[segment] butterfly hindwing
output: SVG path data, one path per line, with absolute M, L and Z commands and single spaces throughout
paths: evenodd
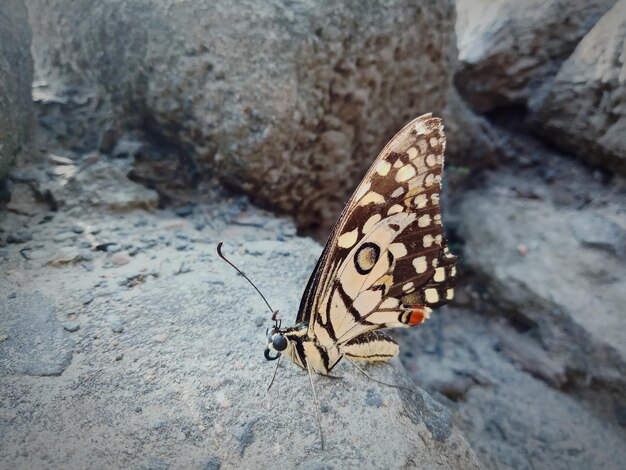
M 350 200 L 335 227 L 305 291 L 297 320 L 308 322 L 310 333 L 322 343 L 347 348 L 360 338 L 359 348 L 363 348 L 364 341 L 375 341 L 368 334 L 376 329 L 418 324 L 428 317 L 431 309 L 452 299 L 456 258 L 449 253 L 444 241 L 439 204 L 445 142 L 441 120 L 425 114 L 405 126 L 389 143 L 377 158 Z M 386 343 L 376 340 L 376 344 L 385 349 Z

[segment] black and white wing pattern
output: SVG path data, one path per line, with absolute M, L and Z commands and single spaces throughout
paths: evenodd
M 397 347 L 391 338 L 376 329 L 417 325 L 428 318 L 433 309 L 453 299 L 457 257 L 451 254 L 444 239 L 439 202 L 445 145 L 442 121 L 427 114 L 415 119 L 407 125 L 390 141 L 377 158 L 354 193 L 335 226 L 305 290 L 296 323 L 308 325 L 308 338 L 313 338 L 327 350 L 336 349 L 339 355 L 368 360 L 387 359 L 397 353 Z

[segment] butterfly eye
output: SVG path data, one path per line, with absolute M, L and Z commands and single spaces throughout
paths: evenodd
M 287 348 L 288 342 L 284 335 L 277 335 L 272 339 L 272 344 L 273 348 L 277 351 L 283 351 Z

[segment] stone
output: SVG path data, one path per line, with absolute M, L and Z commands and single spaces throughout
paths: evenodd
M 71 362 L 73 355 L 73 342 L 68 338 L 63 326 L 57 319 L 53 300 L 36 291 L 32 292 L 19 291 L 15 296 L 7 299 L 5 294 L 0 294 L 4 298 L 0 304 L 0 319 L 2 319 L 2 330 L 9 337 L 4 341 L 0 342 L 0 376 L 19 374 L 44 377 L 61 375 Z M 4 285 L 0 284 L 0 292 L 4 292 Z
M 312 379 L 323 410 L 321 422 L 327 445 L 322 453 L 308 373 L 283 359 L 272 390 L 264 392 L 276 365 L 263 359 L 266 337 L 254 318 L 262 316 L 269 327 L 271 314 L 247 283 L 216 255 L 214 241 L 219 240 L 223 229 L 206 228 L 205 257 L 169 249 L 157 250 L 149 266 L 161 273 L 133 289 L 120 289 L 110 272 L 97 262 L 93 274 L 76 269 L 58 270 L 28 263 L 28 267 L 12 249 L 7 266 L 11 281 L 17 278 L 24 291 L 42 283 L 53 297 L 45 300 L 45 306 L 58 304 L 90 320 L 78 333 L 63 333 L 78 340 L 75 361 L 62 376 L 46 381 L 13 376 L 2 382 L 2 393 L 19 419 L 0 421 L 4 441 L 0 449 L 0 468 L 35 468 L 42 460 L 49 467 L 84 468 L 86 454 L 91 465 L 98 468 L 140 468 L 144 465 L 191 468 L 268 468 L 275 467 L 294 468 L 324 462 L 336 468 L 480 468 L 473 452 L 455 426 L 451 412 L 415 387 L 397 359 L 379 367 L 362 365 L 375 379 L 411 389 L 403 391 L 374 382 L 344 362 L 335 369 L 342 381 L 315 375 Z M 225 251 L 262 289 L 270 302 L 280 309 L 285 327 L 294 320 L 304 285 L 323 248 L 316 242 L 296 235 L 281 243 L 275 241 L 276 218 L 251 206 L 247 209 L 265 220 L 261 227 L 252 227 L 256 236 L 291 254 L 271 259 L 237 254 L 252 228 L 244 226 L 231 226 Z M 121 217 L 113 211 L 82 212 L 80 220 L 87 227 L 97 225 L 126 234 L 124 244 L 145 235 L 145 227 L 134 227 L 135 216 L 150 219 L 150 237 L 173 236 L 166 223 L 176 219 L 170 211 L 130 214 Z M 10 288 L 1 296 L 3 348 L 12 343 L 13 330 L 4 331 L 4 309 L 14 312 L 14 305 L 5 301 Z M 232 210 L 225 198 L 210 206 L 219 219 Z M 93 294 L 94 285 L 109 273 L 109 282 L 98 282 L 97 297 L 85 308 L 81 304 L 85 295 Z M 61 208 L 49 231 L 67 224 L 65 209 Z M 121 335 L 110 332 L 122 318 L 128 327 Z M 172 274 L 184 260 L 192 269 L 184 275 Z M 207 285 L 207 274 L 221 277 L 222 285 Z M 14 315 L 25 324 L 26 311 Z M 51 397 L 60 401 L 60 406 L 49 406 Z M 42 251 L 55 244 L 47 239 Z
M 63 322 L 63 328 L 68 331 L 71 332 L 75 332 L 79 330 L 80 328 L 80 323 L 77 321 L 65 321 L 67 322 Z
M 575 200 L 568 206 L 554 203 L 554 194 L 559 190 L 548 187 L 539 177 L 515 175 L 503 171 L 483 182 L 484 190 L 469 191 L 456 211 L 461 220 L 457 232 L 465 241 L 463 258 L 468 267 L 481 278 L 493 305 L 503 312 L 511 312 L 514 321 L 531 330 L 548 353 L 549 360 L 538 360 L 535 353 L 511 343 L 506 346 L 525 368 L 542 367 L 538 374 L 548 382 L 567 385 L 585 391 L 593 382 L 596 397 L 613 389 L 620 390 L 618 399 L 626 403 L 626 319 L 623 314 L 626 303 L 626 264 L 610 250 L 622 241 L 625 227 L 618 228 L 608 221 L 618 219 L 626 198 L 609 192 L 598 183 L 590 182 L 571 169 L 567 174 L 574 192 L 584 189 L 599 200 L 611 201 L 594 207 L 582 208 Z M 508 196 L 501 190 L 503 185 L 522 188 L 526 185 L 545 195 L 544 200 Z M 525 256 L 520 256 L 518 248 L 520 241 L 528 247 Z
M 22 229 L 10 233 L 7 238 L 7 243 L 12 244 L 22 244 L 32 240 L 33 236 L 32 232 L 28 230 Z
M 0 4 L 0 181 L 4 179 L 12 162 L 17 154 L 24 148 L 30 133 L 33 110 L 31 95 L 31 86 L 33 79 L 33 62 L 30 50 L 31 40 L 31 32 L 28 22 L 27 10 L 22 0 L 3 0 Z
M 54 186 L 50 189 L 56 201 L 69 207 L 74 207 L 78 205 L 86 205 L 90 207 L 105 207 L 116 212 L 126 212 L 137 209 L 152 210 L 158 205 L 158 193 L 128 179 L 127 174 L 130 170 L 127 163 L 121 162 L 117 165 L 113 162 L 102 161 L 83 168 L 84 169 L 73 176 L 62 186 Z
M 573 218 L 570 223 L 573 234 L 580 243 L 586 246 L 602 249 L 623 258 L 626 254 L 626 228 L 623 228 L 608 218 L 594 214 L 583 218 Z
M 167 0 L 155 0 L 148 3 L 108 0 L 94 5 L 91 0 L 28 0 L 33 27 L 36 68 L 41 77 L 97 95 L 101 101 L 112 103 L 116 118 L 130 126 L 149 121 L 153 133 L 188 153 L 202 179 L 217 175 L 228 185 L 254 196 L 255 200 L 296 216 L 300 225 L 333 224 L 346 199 L 383 146 L 406 122 L 424 112 L 443 113 L 456 59 L 453 0 L 412 4 L 404 0 L 331 2 L 254 1 L 246 8 L 235 7 L 227 0 L 206 3 L 198 0 L 173 3 Z M 82 13 L 87 9 L 91 12 L 87 21 Z
M 557 0 L 527 0 L 522 2 L 515 0 L 457 0 L 457 29 L 460 67 L 455 76 L 455 83 L 464 98 L 476 111 L 485 112 L 502 106 L 524 105 L 542 85 L 554 77 L 562 64 L 583 37 L 616 0 L 588 0 L 564 2 Z
M 620 0 L 602 18 L 584 38 L 562 66 L 546 93 L 531 105 L 533 112 L 532 118 L 536 129 L 544 137 L 562 149 L 574 154 L 589 164 L 599 166 L 626 176 L 626 86 L 624 59 L 626 52 L 626 0 Z

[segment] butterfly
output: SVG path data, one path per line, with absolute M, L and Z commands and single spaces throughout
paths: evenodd
M 303 294 L 294 326 L 282 328 L 280 321 L 273 314 L 274 326 L 269 330 L 265 358 L 273 361 L 283 355 L 308 372 L 310 380 L 313 373 L 328 375 L 343 358 L 353 361 L 386 361 L 399 354 L 399 346 L 391 336 L 380 330 L 418 325 L 430 317 L 431 311 L 453 299 L 457 257 L 451 253 L 444 238 L 439 204 L 446 142 L 441 119 L 425 114 L 410 122 L 392 138 L 375 160 L 345 207 L 331 233 Z
M 295 326 L 282 329 L 278 320 L 269 332 L 265 358 L 275 361 L 282 353 L 303 369 L 327 376 L 344 357 L 352 360 L 385 361 L 397 355 L 400 349 L 394 339 L 379 329 L 415 326 L 428 319 L 433 309 L 453 299 L 457 258 L 450 251 L 444 238 L 439 204 L 445 145 L 442 120 L 427 114 L 414 119 L 395 135 L 378 156 L 353 194 L 338 220 L 310 278 L 300 304 Z

